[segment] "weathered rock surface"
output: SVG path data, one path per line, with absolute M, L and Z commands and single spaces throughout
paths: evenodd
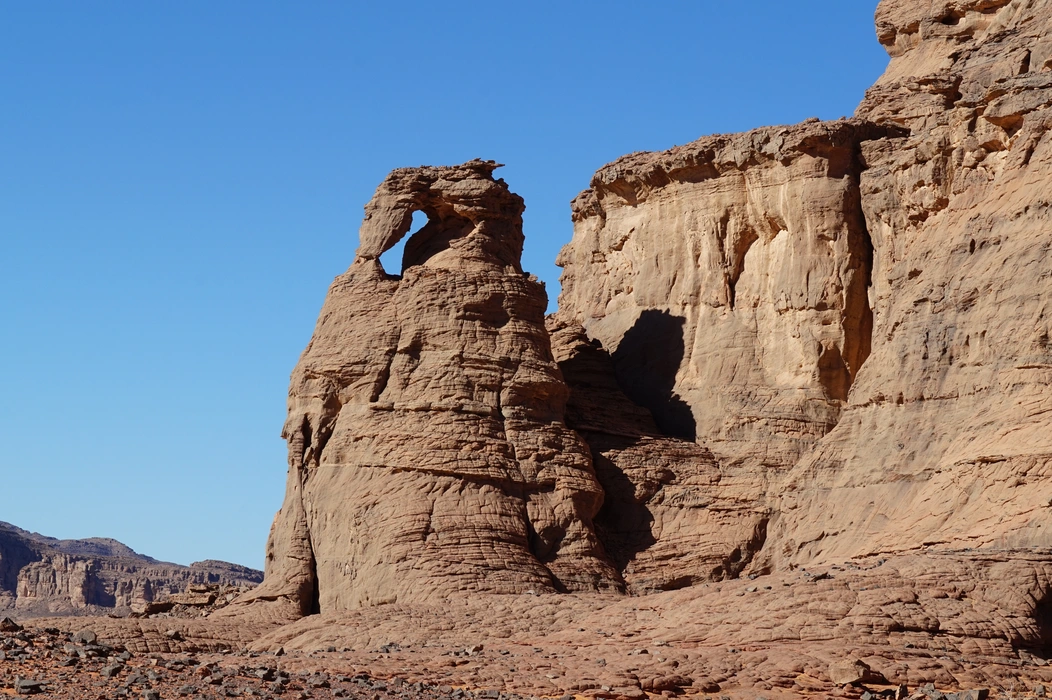
M 952 559 L 965 550 L 1011 552 L 1034 620 L 1050 595 L 1045 560 L 1052 538 L 1047 480 L 1052 473 L 1052 346 L 1049 211 L 1052 153 L 1049 143 L 1052 7 L 1047 2 L 986 0 L 924 3 L 884 0 L 877 13 L 878 32 L 894 59 L 851 120 L 764 129 L 740 135 L 711 137 L 662 153 L 633 154 L 601 169 L 574 205 L 575 236 L 559 258 L 565 269 L 559 321 L 578 325 L 612 357 L 619 386 L 637 403 L 650 409 L 665 435 L 693 440 L 712 451 L 719 472 L 739 477 L 712 492 L 739 499 L 769 513 L 763 550 L 751 564 L 755 572 L 924 550 L 941 551 Z M 741 537 L 726 536 L 696 516 L 689 539 L 707 549 L 720 537 L 724 552 L 737 552 Z M 645 486 L 641 455 L 625 455 L 614 465 L 637 490 Z M 662 556 L 678 563 L 696 556 L 697 547 L 677 545 Z M 660 519 L 659 508 L 645 503 L 642 519 Z M 985 568 L 985 562 L 964 557 L 959 566 Z
M 573 204 L 575 236 L 558 258 L 564 269 L 560 309 L 553 324 L 582 329 L 593 347 L 564 332 L 553 335 L 553 345 L 573 394 L 571 404 L 635 405 L 654 416 L 647 439 L 660 438 L 654 445 L 642 445 L 609 414 L 626 410 L 584 411 L 592 423 L 570 420 L 591 445 L 608 498 L 629 487 L 635 500 L 625 508 L 608 499 L 606 519 L 634 532 L 633 563 L 621 565 L 627 582 L 643 588 L 666 588 L 734 576 L 745 570 L 764 543 L 772 511 L 766 498 L 774 482 L 836 424 L 851 385 L 869 353 L 872 318 L 868 295 L 872 249 L 860 200 L 861 143 L 901 133 L 898 127 L 846 120 L 762 129 L 747 134 L 709 137 L 663 153 L 633 153 L 601 169 Z M 607 379 L 624 393 L 619 404 L 594 379 L 582 387 L 577 369 L 598 353 L 605 355 Z M 632 442 L 632 450 L 611 444 L 611 431 Z
M 127 649 L 137 654 L 205 654 L 251 646 L 255 661 L 226 657 L 237 665 L 274 664 L 287 670 L 307 668 L 348 675 L 361 674 L 479 690 L 557 697 L 568 692 L 593 697 L 643 697 L 642 692 L 715 693 L 733 698 L 846 697 L 834 686 L 845 681 L 839 671 L 860 661 L 871 669 L 848 696 L 927 684 L 946 692 L 988 687 L 1023 697 L 1023 692 L 1052 682 L 1052 669 L 1042 651 L 1027 644 L 1034 634 L 1025 596 L 1014 594 L 1028 583 L 1014 560 L 1024 553 L 970 554 L 978 567 L 946 555 L 915 554 L 886 561 L 878 559 L 694 586 L 640 597 L 597 593 L 585 595 L 466 595 L 447 605 L 398 603 L 313 615 L 284 626 L 247 623 L 244 619 L 158 620 L 68 618 L 38 621 L 39 626 L 72 633 L 76 642 L 87 623 L 100 644 Z M 29 647 L 16 641 L 9 649 L 11 661 L 46 660 L 45 645 Z M 82 680 L 96 682 L 94 661 L 86 659 L 73 669 Z M 0 666 L 0 686 L 3 672 L 35 671 L 32 666 Z
M 933 3 L 928 14 L 905 2 L 883 2 L 877 15 L 881 38 L 894 56 L 886 74 L 868 93 L 858 112 L 861 117 L 899 123 L 911 130 L 906 137 L 863 143 L 862 204 L 875 249 L 872 278 L 873 350 L 850 393 L 839 424 L 793 469 L 780 504 L 781 520 L 769 553 L 780 564 L 915 550 L 920 547 L 1045 550 L 1052 545 L 1052 510 L 1047 480 L 1052 476 L 1052 265 L 1052 218 L 1051 63 L 1052 7 L 1047 2 L 985 1 Z M 1049 594 L 1040 576 L 1025 592 L 1039 602 Z
M 872 315 L 867 292 L 873 251 L 860 202 L 861 143 L 899 132 L 864 120 L 766 128 L 745 134 L 709 137 L 662 153 L 639 153 L 626 156 L 596 172 L 590 188 L 573 202 L 575 234 L 558 259 L 564 268 L 559 317 L 579 324 L 612 355 L 619 383 L 633 400 L 651 410 L 663 433 L 705 444 L 721 461 L 768 469 L 788 468 L 836 424 L 850 387 L 869 352 Z
M 1023 552 L 957 556 L 918 554 L 887 560 L 876 559 L 700 585 L 642 596 L 591 595 L 549 596 L 512 595 L 465 598 L 452 607 L 383 605 L 349 612 L 311 616 L 273 631 L 252 644 L 257 651 L 351 648 L 354 658 L 375 672 L 404 673 L 470 687 L 502 688 L 550 696 L 610 688 L 614 697 L 626 697 L 663 683 L 691 694 L 716 693 L 738 697 L 832 695 L 834 685 L 847 682 L 836 668 L 861 661 L 872 670 L 857 681 L 870 687 L 932 684 L 943 690 L 991 687 L 1024 690 L 1052 676 L 1045 654 L 1028 645 L 1035 633 L 1025 597 L 1017 594 L 1028 582 L 1015 561 Z M 451 654 L 481 644 L 482 654 Z
M 450 594 L 579 591 L 621 587 L 621 579 L 606 558 L 591 525 L 603 499 L 585 443 L 562 422 L 568 393 L 552 355 L 544 325 L 546 298 L 542 285 L 520 269 L 523 201 L 492 175 L 494 162 L 473 161 L 460 166 L 395 170 L 380 186 L 367 208 L 355 262 L 331 287 L 310 343 L 293 373 L 284 434 L 289 443 L 289 489 L 268 543 L 266 581 L 245 602 L 279 617 L 350 609 L 369 604 L 421 601 Z M 402 275 L 386 274 L 378 258 L 409 232 L 414 211 L 426 212 L 429 222 L 406 242 Z
M 650 412 L 630 400 L 619 386 L 613 358 L 578 325 L 551 316 L 548 323 L 555 355 L 570 391 L 565 422 L 589 443 L 598 479 L 604 491 L 604 505 L 594 520 L 599 538 L 628 585 L 635 592 L 677 589 L 700 582 L 737 577 L 748 565 L 764 541 L 769 511 L 755 495 L 762 491 L 762 476 L 737 467 L 723 468 L 709 450 L 690 441 L 667 436 L 658 428 Z
M 15 610 L 20 617 L 61 614 L 99 614 L 108 612 L 127 613 L 152 603 L 183 594 L 192 586 L 224 586 L 243 591 L 262 581 L 262 572 L 220 561 L 204 561 L 185 566 L 161 562 L 140 554 L 112 539 L 59 540 L 23 530 L 7 523 L 0 522 L 0 610 Z
M 286 499 L 271 531 L 265 584 L 213 618 L 162 631 L 157 620 L 107 622 L 102 636 L 166 652 L 234 643 L 240 629 L 258 652 L 335 649 L 370 670 L 476 688 L 640 698 L 646 693 L 727 693 L 729 697 L 853 696 L 869 683 L 901 697 L 901 684 L 958 690 L 1040 691 L 1052 678 L 1052 545 L 1048 481 L 1052 464 L 1052 247 L 1051 220 L 1052 0 L 882 0 L 877 13 L 878 35 L 894 58 L 853 118 L 710 137 L 661 153 L 631 154 L 601 169 L 573 206 L 575 237 L 559 258 L 565 270 L 559 313 L 544 324 L 544 291 L 520 269 L 522 201 L 492 176 L 493 162 L 394 171 L 368 206 L 358 256 L 331 288 L 313 337 L 293 374 L 286 427 L 290 469 Z M 378 257 L 409 232 L 413 211 L 425 211 L 430 223 L 408 241 L 401 277 L 385 273 Z

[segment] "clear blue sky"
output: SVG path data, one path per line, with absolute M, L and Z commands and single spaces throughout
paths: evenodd
M 627 152 L 668 148 L 710 133 L 849 115 L 888 62 L 872 30 L 876 0 L 604 2 L 184 2 L 6 3 L 0 9 L 0 431 L 0 519 L 56 537 L 110 536 L 154 557 L 182 563 L 213 557 L 261 567 L 269 524 L 283 497 L 286 468 L 282 429 L 289 373 L 307 342 L 328 284 L 351 263 L 363 206 L 386 173 L 394 167 L 458 163 L 478 156 L 508 164 L 499 174 L 526 200 L 524 267 L 546 280 L 553 307 L 558 288 L 554 256 L 572 234 L 568 204 L 600 166 Z

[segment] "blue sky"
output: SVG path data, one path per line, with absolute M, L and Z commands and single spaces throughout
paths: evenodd
M 56 537 L 112 536 L 153 557 L 183 563 L 213 557 L 261 567 L 268 528 L 283 496 L 286 465 L 281 433 L 290 371 L 307 342 L 328 285 L 352 261 L 363 206 L 386 173 L 395 167 L 459 163 L 478 156 L 507 164 L 499 173 L 526 201 L 524 267 L 546 280 L 553 307 L 559 280 L 554 256 L 572 234 L 568 204 L 601 165 L 631 151 L 664 149 L 712 133 L 850 114 L 888 61 L 872 30 L 876 0 L 603 2 L 207 2 L 115 2 L 6 3 L 0 10 L 0 385 L 0 519 Z

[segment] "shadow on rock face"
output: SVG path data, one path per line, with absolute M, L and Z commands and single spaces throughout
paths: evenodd
M 696 423 L 691 409 L 674 391 L 676 375 L 682 361 L 685 349 L 683 334 L 685 319 L 660 310 L 645 310 L 640 316 L 632 328 L 627 331 L 617 349 L 612 356 L 618 383 L 622 390 L 633 402 L 650 410 L 659 429 L 667 436 L 694 441 L 696 437 Z
M 593 452 L 593 461 L 597 476 L 605 491 L 604 504 L 594 521 L 597 531 L 618 571 L 623 573 L 632 561 L 641 553 L 653 546 L 657 541 L 653 533 L 654 518 L 648 505 L 638 501 L 635 495 L 636 485 L 627 473 L 598 449 Z M 598 436 L 591 436 L 594 443 L 609 450 L 624 449 L 637 443 L 635 439 L 618 439 L 609 437 L 605 440 Z
M 1030 649 L 1031 653 L 1044 659 L 1052 658 L 1052 591 L 1048 591 L 1036 601 L 1032 615 L 1038 638 L 1032 641 L 1037 643 Z
M 555 316 L 548 318 L 553 351 L 570 392 L 566 406 L 565 422 L 588 442 L 597 479 L 604 490 L 603 505 L 592 521 L 608 556 L 633 592 L 677 589 L 704 582 L 738 577 L 765 542 L 767 517 L 750 506 L 745 507 L 720 494 L 719 483 L 724 473 L 711 451 L 692 441 L 666 435 L 658 426 L 650 410 L 632 400 L 621 386 L 612 356 L 576 322 Z M 654 389 L 652 405 L 668 408 L 670 398 L 682 411 L 684 407 L 671 391 L 675 358 L 682 354 L 682 320 L 660 312 L 648 314 L 632 335 L 642 339 L 649 318 L 665 332 L 656 337 L 665 344 L 640 343 L 628 357 L 644 366 L 636 379 Z M 654 380 L 646 363 L 652 360 L 665 372 Z M 682 432 L 693 433 L 694 422 L 687 417 Z
M 634 448 L 647 437 L 654 439 L 659 433 L 650 412 L 632 402 L 618 385 L 611 355 L 595 340 L 587 340 L 582 328 L 580 337 L 561 341 L 573 350 L 558 364 L 570 390 L 566 417 L 567 425 L 579 432 L 590 446 L 596 475 L 604 491 L 603 505 L 593 522 L 607 554 L 622 574 L 634 559 L 657 542 L 652 529 L 654 518 L 644 497 L 658 490 L 659 485 L 647 483 L 646 475 L 626 473 L 619 457 L 621 452 Z

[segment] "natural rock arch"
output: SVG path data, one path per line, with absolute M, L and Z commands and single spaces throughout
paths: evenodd
M 424 212 L 428 222 L 406 242 L 402 269 L 417 265 L 446 266 L 507 267 L 519 272 L 523 241 L 521 214 L 525 208 L 522 198 L 510 191 L 503 180 L 493 180 L 492 173 L 501 164 L 476 159 L 457 167 L 458 173 L 453 175 L 450 168 L 430 167 L 406 168 L 393 171 L 381 184 L 365 209 L 366 214 L 359 234 L 360 242 L 354 265 L 378 263 L 380 256 L 397 245 L 412 229 L 414 212 Z M 479 184 L 487 179 L 492 186 Z

